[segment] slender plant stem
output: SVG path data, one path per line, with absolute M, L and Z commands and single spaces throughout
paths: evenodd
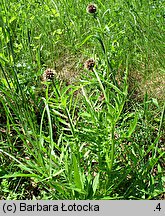
M 114 160 L 115 148 L 115 142 L 114 135 L 115 129 L 115 125 L 116 124 L 112 123 L 111 134 L 111 151 L 110 156 L 111 154 L 110 166 L 109 168 L 111 173 L 113 165 Z

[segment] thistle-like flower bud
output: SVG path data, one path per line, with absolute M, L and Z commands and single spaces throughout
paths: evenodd
M 89 4 L 86 9 L 88 13 L 93 14 L 95 14 L 97 11 L 97 6 L 94 4 Z
M 42 81 L 48 81 L 53 79 L 56 73 L 55 70 L 54 70 L 50 68 L 49 68 L 45 70 L 42 76 Z
M 93 69 L 95 65 L 96 64 L 94 59 L 89 59 L 85 62 L 84 67 L 85 69 L 89 70 L 93 70 Z

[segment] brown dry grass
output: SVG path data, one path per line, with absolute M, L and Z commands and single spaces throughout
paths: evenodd
M 150 76 L 145 77 L 142 72 L 136 71 L 130 72 L 129 83 L 129 88 L 132 93 L 133 98 L 137 99 L 141 101 L 142 101 L 146 92 L 148 93 L 149 98 L 155 98 L 159 100 L 157 101 L 165 101 L 165 72 L 152 72 L 151 71 Z
M 150 96 L 158 99 L 164 101 L 165 99 L 165 72 L 164 74 L 160 73 L 157 72 L 152 75 L 148 79 L 144 81 L 144 83 L 143 87 L 144 91 L 147 91 Z
M 81 67 L 83 60 L 83 56 L 82 58 L 79 54 L 76 56 L 69 54 L 71 53 L 66 52 L 64 56 L 63 54 L 56 62 L 56 71 L 58 75 L 58 78 L 63 81 L 67 82 L 68 84 L 72 84 L 78 80 L 80 76 L 80 74 L 82 70 L 82 65 Z

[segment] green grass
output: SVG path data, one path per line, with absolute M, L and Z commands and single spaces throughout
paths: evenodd
M 89 1 L 66 0 L 56 1 L 46 0 L 25 2 L 25 0 L 2 0 L 0 4 L 0 199 L 107 199 L 163 199 L 165 190 L 164 185 L 164 122 L 164 82 L 162 78 L 165 72 L 164 51 L 164 1 L 103 1 L 96 0 L 97 14 L 89 14 L 86 10 Z M 56 74 L 53 80 L 44 82 L 40 79 L 47 68 L 55 68 Z M 83 69 L 86 59 L 95 59 L 95 66 L 91 70 Z

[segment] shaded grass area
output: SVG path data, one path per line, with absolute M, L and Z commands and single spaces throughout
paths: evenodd
M 34 1 L 28 2 L 3 0 L 0 4 L 1 8 L 0 21 L 0 141 L 0 199 L 163 199 L 164 193 L 164 93 L 164 50 L 163 45 L 164 39 L 164 16 L 163 1 L 138 1 L 112 1 L 110 5 L 108 1 L 95 1 L 97 12 L 93 14 L 87 13 L 88 1 Z M 90 66 L 84 68 L 89 58 L 88 64 L 94 63 Z M 41 79 L 44 72 L 46 80 Z

